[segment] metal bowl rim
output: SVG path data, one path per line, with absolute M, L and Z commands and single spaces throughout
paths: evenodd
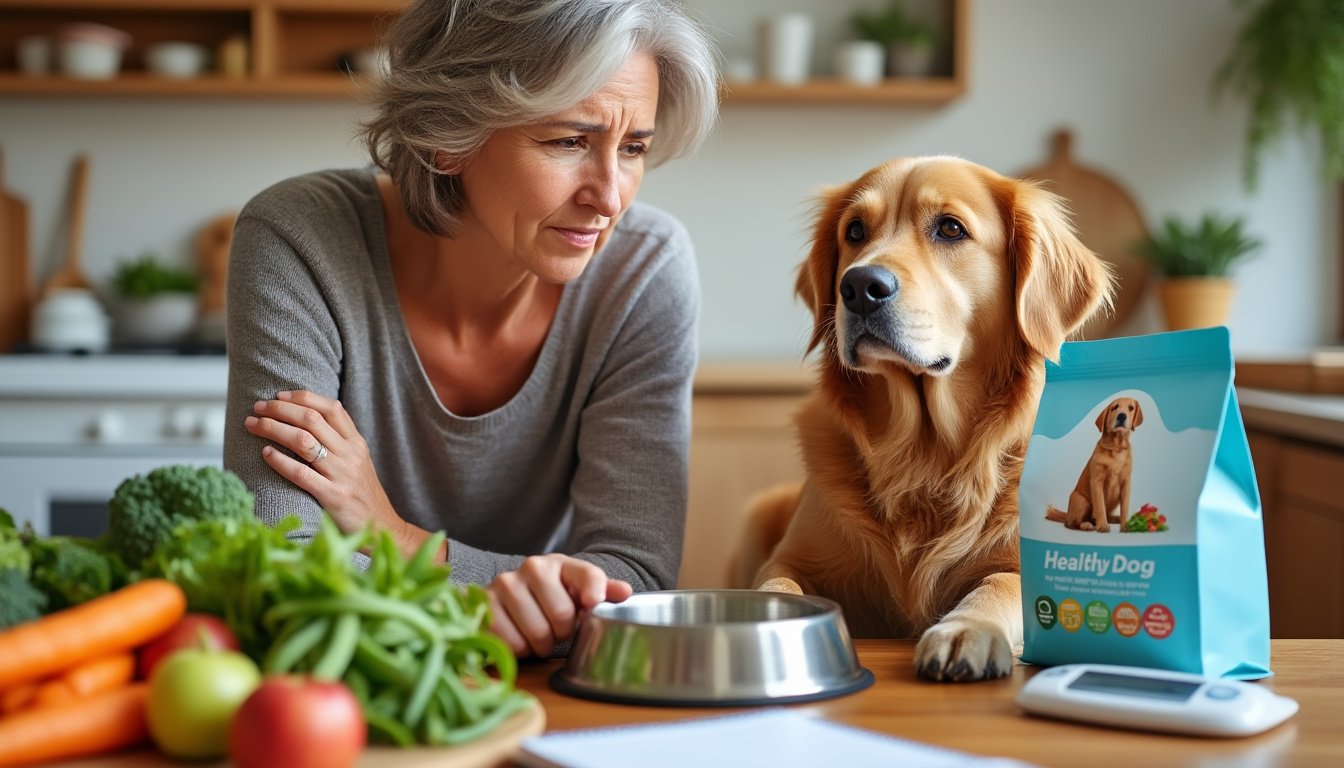
M 833 620 L 843 622 L 843 614 L 838 603 L 828 598 L 812 595 L 745 589 L 682 589 L 678 590 L 659 590 L 637 593 L 619 603 L 601 603 L 590 610 L 588 618 L 612 626 L 628 626 L 671 630 L 695 628 L 722 627 L 727 628 L 746 625 L 781 625 L 793 622 L 814 622 L 820 620 Z M 763 619 L 752 621 L 709 621 L 692 624 L 661 624 L 614 617 L 605 612 L 618 610 L 632 600 L 653 596 L 712 595 L 731 594 L 735 595 L 754 594 L 773 599 L 806 603 L 822 610 L 814 614 L 774 619 Z

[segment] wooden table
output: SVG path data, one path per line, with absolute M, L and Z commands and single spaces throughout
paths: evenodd
M 1301 707 L 1292 720 L 1267 733 L 1243 739 L 1215 739 L 1157 735 L 1041 719 L 1024 715 L 1012 699 L 1037 668 L 1017 665 L 1010 677 L 991 682 L 960 684 L 923 682 L 914 676 L 912 661 L 914 641 L 858 640 L 856 644 L 861 663 L 875 674 L 876 682 L 866 691 L 823 702 L 796 705 L 838 722 L 969 753 L 1012 757 L 1043 766 L 1100 768 L 1156 765 L 1167 766 L 1344 766 L 1344 640 L 1273 640 L 1271 663 L 1276 675 L 1262 684 L 1297 700 Z M 550 661 L 521 666 L 518 685 L 536 695 L 545 706 L 548 731 L 685 719 L 742 710 L 624 706 L 567 697 L 550 689 L 547 678 L 562 662 Z

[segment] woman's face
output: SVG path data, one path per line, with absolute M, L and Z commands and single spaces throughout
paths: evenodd
M 634 55 L 604 87 L 574 107 L 536 123 L 495 132 L 460 171 L 467 207 L 456 241 L 474 241 L 482 247 L 512 255 L 543 281 L 562 284 L 577 278 L 635 197 L 645 171 L 645 154 L 652 141 L 658 94 L 658 75 L 654 58 L 643 53 Z

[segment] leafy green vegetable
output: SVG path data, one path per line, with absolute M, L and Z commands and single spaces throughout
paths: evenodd
M 6 510 L 0 507 L 0 569 L 12 569 L 17 571 L 25 577 L 31 572 L 31 557 L 24 542 L 21 532 L 17 530 L 12 515 Z
M 84 543 L 85 540 L 68 537 L 34 538 L 28 546 L 33 562 L 30 583 L 46 596 L 48 612 L 71 607 L 112 591 L 116 585 L 114 567 L 107 557 Z
M 448 566 L 431 564 L 444 538 L 441 533 L 431 537 L 411 559 L 404 557 L 388 534 L 343 534 L 326 518 L 309 545 L 301 546 L 285 537 L 299 523 L 292 519 L 273 530 L 252 520 L 202 520 L 182 526 L 155 552 L 150 569 L 182 585 L 191 608 L 223 615 L 243 647 L 269 674 L 300 673 L 345 682 L 360 700 L 374 740 L 403 744 L 458 744 L 484 734 L 532 699 L 515 688 L 516 659 L 503 641 L 488 632 L 489 606 L 484 590 L 474 584 L 463 590 L 451 585 Z M 373 562 L 366 572 L 351 563 L 356 551 L 369 551 Z
M 0 596 L 4 596 L 0 603 L 0 629 L 8 628 L 40 617 L 46 605 L 46 598 L 30 584 L 26 576 L 16 568 L 0 568 Z
M 111 547 L 130 568 L 138 568 L 179 525 L 192 520 L 214 518 L 251 519 L 254 497 L 239 478 L 231 472 L 216 467 L 175 464 L 156 468 L 144 475 L 131 476 L 119 485 L 109 503 L 109 534 Z

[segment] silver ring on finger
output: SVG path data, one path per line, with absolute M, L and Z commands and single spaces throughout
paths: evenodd
M 318 463 L 329 455 L 327 447 L 319 442 L 317 445 L 317 450 L 313 458 L 309 461 L 310 465 Z

